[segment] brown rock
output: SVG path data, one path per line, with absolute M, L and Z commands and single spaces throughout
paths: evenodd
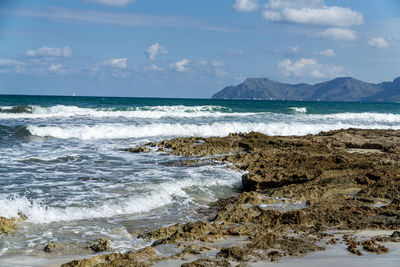
M 157 239 L 151 246 L 156 246 L 160 244 L 167 244 L 174 243 L 178 241 L 189 241 L 196 240 L 211 241 L 222 237 L 222 234 L 218 230 L 216 226 L 207 222 L 200 221 L 184 224 L 177 224 L 164 228 L 157 229 L 137 236 L 140 238 L 146 238 Z
M 16 229 L 17 228 L 15 220 L 6 218 L 4 217 L 0 217 L 0 234 L 9 234 L 13 233 Z
M 24 214 L 20 213 L 18 213 L 18 217 L 14 217 L 10 219 L 4 217 L 0 217 L 0 235 L 5 235 L 14 233 L 17 228 L 17 223 L 21 222 L 27 219 L 27 218 Z
M 389 248 L 386 247 L 375 243 L 375 241 L 371 240 L 366 240 L 361 243 L 364 249 L 369 252 L 377 254 L 387 253 L 389 252 Z
M 183 160 L 165 164 L 176 166 L 196 166 L 216 160 L 235 164 L 235 168 L 247 173 L 242 176 L 243 190 L 239 196 L 220 200 L 200 212 L 208 216 L 213 223 L 202 221 L 171 225 L 139 235 L 142 238 L 154 239 L 153 247 L 159 244 L 178 244 L 184 247 L 183 251 L 187 254 L 201 253 L 189 242 L 211 241 L 231 235 L 247 237 L 249 244 L 245 247 L 222 248 L 219 254 L 226 261 L 199 259 L 185 266 L 214 266 L 227 263 L 226 259 L 244 262 L 255 256 L 254 251 L 263 251 L 272 260 L 277 260 L 282 256 L 301 256 L 313 251 L 324 250 L 316 243 L 326 239 L 326 232 L 337 230 L 381 229 L 394 230 L 400 229 L 400 131 L 347 129 L 324 132 L 317 135 L 298 136 L 268 136 L 258 133 L 231 134 L 227 137 L 196 138 L 198 137 L 179 138 L 146 144 L 179 156 L 211 156 L 206 159 Z M 343 237 L 351 253 L 362 255 L 359 248 L 374 253 L 385 253 L 389 250 L 374 241 L 400 241 L 400 234 L 395 231 L 391 237 L 377 237 L 370 241 L 358 242 L 350 236 Z M 120 261 L 149 262 L 139 259 L 136 252 L 132 257 L 127 254 L 120 255 Z M 161 259 L 154 256 L 149 256 L 152 262 Z M 110 260 L 101 259 L 102 264 L 110 264 Z M 327 244 L 334 244 L 337 239 L 331 239 Z M 135 151 L 144 150 L 139 147 Z
M 217 255 L 224 258 L 231 258 L 235 260 L 240 262 L 243 261 L 248 261 L 250 258 L 250 256 L 256 256 L 256 255 L 251 249 L 247 248 L 234 247 L 230 247 L 228 248 L 222 248 L 218 254 Z M 259 257 L 258 253 L 257 256 Z
M 200 259 L 187 263 L 182 264 L 181 267 L 215 267 L 213 266 L 222 267 L 229 267 L 232 265 L 226 260 L 222 260 L 204 259 Z
M 280 260 L 282 256 L 282 255 L 279 251 L 275 250 L 272 251 L 267 254 L 269 258 L 271 261 L 276 262 L 280 261 Z
M 121 151 L 125 151 L 133 153 L 139 153 L 148 152 L 152 151 L 148 148 L 144 146 L 139 146 L 141 147 L 133 148 L 121 149 Z
M 348 251 L 354 254 L 359 256 L 363 255 L 358 249 L 356 244 L 352 242 L 350 243 L 349 243 L 348 247 Z
M 44 248 L 44 251 L 48 253 L 54 252 L 58 247 L 58 245 L 57 244 L 53 242 L 49 242 Z
M 110 245 L 110 240 L 107 240 L 103 238 L 100 238 L 95 240 L 89 241 L 86 244 L 86 248 L 90 249 L 97 253 L 99 252 L 103 252 L 108 250 L 111 248 Z
M 76 260 L 61 265 L 61 267 L 126 267 L 145 267 L 152 266 L 152 263 L 160 260 L 161 258 L 155 253 L 154 249 L 150 247 L 145 248 L 135 252 L 129 252 L 124 254 L 118 253 L 112 253 L 112 254 L 96 256 L 88 259 Z

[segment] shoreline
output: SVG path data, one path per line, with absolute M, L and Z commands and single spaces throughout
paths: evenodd
M 341 247 L 340 252 L 360 254 L 373 260 L 373 254 L 391 254 L 386 244 L 397 249 L 400 239 L 400 213 L 399 164 L 400 132 L 392 130 L 370 130 L 348 129 L 320 133 L 316 135 L 297 136 L 267 136 L 259 133 L 235 134 L 220 138 L 216 137 L 204 138 L 194 137 L 178 138 L 145 144 L 128 152 L 145 153 L 152 147 L 160 152 L 191 158 L 170 162 L 171 166 L 194 166 L 226 162 L 234 164 L 234 168 L 246 172 L 242 177 L 243 188 L 239 196 L 220 200 L 210 204 L 210 208 L 202 210 L 207 220 L 167 226 L 141 233 L 137 237 L 155 241 L 152 245 L 136 252 L 106 254 L 67 263 L 62 266 L 106 266 L 118 264 L 129 264 L 165 266 L 179 266 L 182 262 L 186 266 L 226 266 L 242 264 L 253 266 L 269 261 L 278 262 L 282 266 L 290 266 L 288 259 L 308 255 L 320 255 L 327 247 Z M 391 230 L 383 234 L 377 231 L 368 237 L 353 234 L 358 230 Z M 349 234 L 332 235 L 333 230 L 350 231 Z

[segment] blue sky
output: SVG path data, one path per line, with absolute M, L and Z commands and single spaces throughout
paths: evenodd
M 400 2 L 396 0 L 226 0 L 72 0 L 65 1 L 52 0 L 1 0 L 0 5 L 0 94 L 94 95 L 109 96 L 166 97 L 186 97 L 207 98 L 224 87 L 241 83 L 246 77 L 264 77 L 282 82 L 295 83 L 305 82 L 315 83 L 339 76 L 350 76 L 369 82 L 391 81 L 400 75 Z

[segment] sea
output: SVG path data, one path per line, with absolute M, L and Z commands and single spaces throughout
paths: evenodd
M 240 190 L 242 173 L 235 171 L 223 164 L 208 166 L 168 166 L 169 163 L 183 158 L 152 150 L 147 153 L 129 153 L 120 149 L 140 146 L 148 142 L 177 137 L 197 136 L 202 137 L 218 136 L 222 137 L 232 133 L 257 131 L 269 135 L 304 135 L 345 128 L 384 129 L 400 129 L 400 103 L 372 103 L 230 100 L 145 98 L 89 97 L 0 95 L 0 216 L 9 218 L 24 214 L 27 218 L 13 235 L 0 236 L 0 266 L 37 266 L 26 262 L 7 265 L 7 259 L 22 257 L 40 259 L 38 267 L 48 258 L 42 248 L 51 241 L 68 245 L 99 238 L 111 239 L 112 251 L 124 252 L 150 245 L 149 241 L 136 238 L 135 232 L 176 223 L 202 219 L 205 215 L 199 211 L 211 202 L 221 198 L 236 195 Z

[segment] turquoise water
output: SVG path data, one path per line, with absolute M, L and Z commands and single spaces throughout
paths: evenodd
M 359 112 L 400 113 L 400 103 L 368 103 L 346 102 L 320 102 L 298 101 L 273 101 L 231 100 L 201 99 L 185 99 L 163 98 L 133 98 L 111 97 L 83 97 L 61 96 L 37 96 L 5 95 L 0 95 L 0 105 L 4 106 L 25 105 L 54 106 L 52 105 L 70 105 L 82 107 L 101 108 L 126 108 L 146 106 L 171 106 L 175 105 L 196 106 L 212 105 L 225 107 L 235 112 L 270 112 L 289 113 L 288 107 L 297 106 L 305 106 L 310 114 L 320 114 L 350 112 Z
M 0 95 L 0 216 L 13 217 L 22 211 L 28 218 L 14 236 L 0 237 L 0 259 L 17 255 L 32 256 L 44 256 L 43 246 L 50 241 L 69 243 L 101 237 L 111 239 L 114 251 L 125 251 L 146 245 L 145 241 L 136 239 L 131 232 L 139 228 L 152 227 L 200 218 L 197 209 L 216 199 L 234 194 L 240 189 L 241 174 L 228 169 L 224 166 L 168 167 L 162 164 L 178 158 L 164 153 L 153 152 L 141 154 L 122 152 L 121 148 L 141 145 L 147 142 L 180 136 L 225 136 L 232 132 L 258 131 L 270 135 L 303 135 L 344 128 L 363 128 L 400 129 L 400 104 L 372 103 L 343 103 L 321 102 L 219 100 L 197 99 L 125 98 L 39 96 L 10 96 Z

